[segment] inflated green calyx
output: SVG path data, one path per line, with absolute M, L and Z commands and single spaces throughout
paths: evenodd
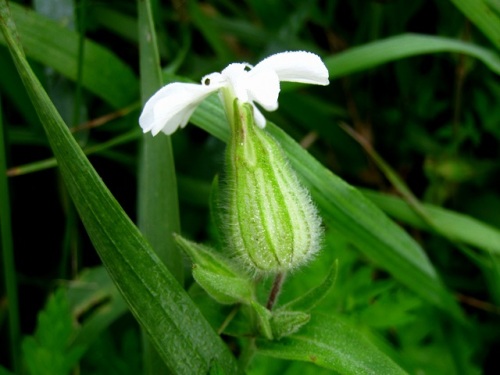
M 283 272 L 297 267 L 308 261 L 319 249 L 322 235 L 321 220 L 307 190 L 300 183 L 295 173 L 290 166 L 282 149 L 275 139 L 265 130 L 254 125 L 253 110 L 250 104 L 240 104 L 236 98 L 234 102 L 234 117 L 231 123 L 231 136 L 227 146 L 226 161 L 226 169 L 227 179 L 225 187 L 225 232 L 229 246 L 249 269 L 256 273 L 272 273 Z

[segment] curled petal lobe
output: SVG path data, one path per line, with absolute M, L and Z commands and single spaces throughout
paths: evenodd
M 171 134 L 180 127 L 185 126 L 189 118 L 201 101 L 203 101 L 206 97 L 219 88 L 217 85 L 209 86 L 187 83 L 173 83 L 163 87 L 148 100 L 140 117 L 139 122 L 141 127 L 145 133 L 151 131 L 152 135 L 155 135 L 162 131 L 167 134 Z
M 328 85 L 329 83 L 328 77 L 329 75 L 326 67 L 320 58 L 320 57 L 313 53 L 302 51 L 295 51 L 291 52 L 284 52 L 273 55 L 261 61 L 254 69 L 265 67 L 275 71 L 281 81 L 298 82 L 303 83 L 323 85 Z
M 280 90 L 280 81 L 277 73 L 273 70 L 266 67 L 256 67 L 249 73 L 248 87 L 247 87 L 249 99 L 256 102 L 268 111 L 275 111 L 278 107 L 278 98 Z
M 236 97 L 242 102 L 249 102 L 248 92 L 248 88 L 251 83 L 249 79 L 249 70 L 251 69 L 249 65 L 245 63 L 232 63 L 225 68 L 221 73 L 226 79 L 226 84 L 231 90 Z
M 266 120 L 264 116 L 260 111 L 255 105 L 252 105 L 253 109 L 254 119 L 255 123 L 258 127 L 262 129 L 265 128 L 266 124 Z

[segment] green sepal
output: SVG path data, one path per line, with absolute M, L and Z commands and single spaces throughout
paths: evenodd
M 181 235 L 174 234 L 175 240 L 180 247 L 191 259 L 193 263 L 193 277 L 204 290 L 219 303 L 226 304 L 243 303 L 250 304 L 253 299 L 253 284 L 244 272 L 210 247 L 192 242 L 185 239 Z
M 222 255 L 215 250 L 208 246 L 196 243 L 188 240 L 177 234 L 174 234 L 174 239 L 180 247 L 188 256 L 191 259 L 192 263 L 211 271 L 217 273 L 228 276 L 241 276 L 242 270 Z
M 212 182 L 209 199 L 209 209 L 210 215 L 214 230 L 213 231 L 218 242 L 219 243 L 223 243 L 223 239 L 224 237 L 221 231 L 224 227 L 222 221 L 222 216 L 219 209 L 220 205 L 219 182 L 219 177 L 220 176 L 216 175 Z
M 273 333 L 270 322 L 272 317 L 272 313 L 266 308 L 257 302 L 252 302 L 252 306 L 256 314 L 258 322 L 258 326 L 260 334 L 264 337 L 269 340 L 273 340 Z
M 295 299 L 280 307 L 277 311 L 288 311 L 292 310 L 309 311 L 318 305 L 334 287 L 336 281 L 338 270 L 338 260 L 335 260 L 334 264 L 331 267 L 328 274 L 322 283 L 309 291 L 305 294 Z
M 309 261 L 320 248 L 323 231 L 320 217 L 307 189 L 303 186 L 295 172 L 291 167 L 281 146 L 271 134 L 255 125 L 252 106 L 248 103 L 241 103 L 234 99 L 234 118 L 231 122 L 231 134 L 226 151 L 226 175 L 223 193 L 225 210 L 224 227 L 226 241 L 230 249 L 238 254 L 238 258 L 248 269 L 253 270 L 255 274 L 285 272 L 303 265 Z
M 310 314 L 300 311 L 295 311 L 277 310 L 272 313 L 271 321 L 270 319 L 272 332 L 275 339 L 279 339 L 286 336 L 290 335 L 296 332 L 303 326 L 309 322 L 310 318 Z
M 218 302 L 222 304 L 251 303 L 253 299 L 253 292 L 251 283 L 246 279 L 239 277 L 233 277 L 216 273 L 204 268 L 197 264 L 193 264 L 193 276 L 197 283 L 213 298 Z

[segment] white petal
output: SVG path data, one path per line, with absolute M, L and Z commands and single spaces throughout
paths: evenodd
M 328 85 L 329 83 L 328 77 L 329 75 L 326 67 L 320 58 L 320 57 L 313 53 L 302 51 L 294 51 L 275 54 L 263 60 L 255 66 L 255 69 L 262 67 L 273 69 L 279 77 L 280 81 L 298 82 L 305 83 L 323 85 Z
M 224 76 L 228 86 L 232 91 L 233 94 L 242 102 L 251 102 L 248 96 L 249 78 L 249 71 L 252 67 L 246 63 L 232 63 L 225 68 L 221 73 L 222 76 Z
M 258 103 L 265 109 L 268 111 L 275 111 L 278 107 L 278 99 L 280 88 L 279 78 L 275 71 L 264 66 L 255 66 L 249 74 L 247 90 L 249 99 Z
M 206 86 L 188 83 L 173 83 L 165 86 L 157 92 L 147 101 L 139 120 L 140 125 L 144 132 L 150 131 L 155 135 L 162 131 L 167 134 L 172 134 L 180 126 L 185 126 L 191 115 L 200 102 L 206 98 L 211 93 L 217 90 L 218 86 Z
M 266 124 L 266 120 L 265 118 L 258 108 L 254 105 L 253 106 L 254 121 L 257 126 L 262 129 L 265 128 Z

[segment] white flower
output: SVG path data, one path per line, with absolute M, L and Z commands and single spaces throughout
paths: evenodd
M 323 85 L 329 85 L 327 68 L 318 56 L 310 52 L 296 51 L 275 54 L 265 59 L 253 67 L 246 63 L 234 63 L 229 65 L 220 73 L 212 73 L 202 78 L 202 84 L 182 83 L 174 83 L 166 85 L 152 96 L 147 102 L 139 119 L 140 126 L 145 133 L 150 131 L 154 136 L 161 131 L 169 135 L 186 125 L 197 106 L 212 93 L 221 90 L 223 101 L 229 116 L 232 112 L 232 105 L 234 98 L 238 98 L 240 102 L 247 102 L 253 105 L 256 125 L 263 128 L 267 122 L 254 103 L 259 103 L 266 111 L 275 111 L 278 107 L 278 97 L 280 90 L 280 81 L 296 82 Z

